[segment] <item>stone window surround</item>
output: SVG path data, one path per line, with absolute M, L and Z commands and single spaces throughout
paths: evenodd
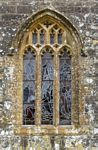
M 79 89 L 83 88 L 83 86 L 81 83 L 81 79 L 82 80 L 80 75 L 81 73 L 81 69 L 79 58 L 81 57 L 80 54 L 81 46 L 80 39 L 78 39 L 76 31 L 70 27 L 70 21 L 68 26 L 68 19 L 67 22 L 63 22 L 59 17 L 56 17 L 60 14 L 57 13 L 57 16 L 55 16 L 51 10 L 46 10 L 45 12 L 41 14 L 38 13 L 38 18 L 32 21 L 30 20 L 31 22 L 29 28 L 25 30 L 25 31 L 22 36 L 18 37 L 18 39 L 16 35 L 17 40 L 13 41 L 15 49 L 18 41 L 18 52 L 13 55 L 18 55 L 19 61 L 19 66 L 20 70 L 18 74 L 18 81 L 19 85 L 17 91 L 17 98 L 18 98 L 17 102 L 19 107 L 17 108 L 16 117 L 15 130 L 15 134 L 28 135 L 38 135 L 43 134 L 41 135 L 52 134 L 77 135 L 86 132 L 88 132 L 88 128 L 85 123 L 86 118 L 81 114 L 84 112 L 84 100 L 82 97 L 84 91 Z M 32 29 L 36 23 L 37 21 L 37 23 L 45 19 L 47 17 L 48 17 L 56 22 L 62 26 L 63 30 L 66 30 L 67 35 L 67 42 L 59 48 L 57 47 L 50 47 L 54 50 L 55 54 L 55 59 L 57 58 L 58 54 L 58 53 L 62 47 L 66 47 L 66 48 L 70 53 L 72 57 L 72 125 L 59 125 L 59 116 L 58 112 L 60 111 L 55 111 L 55 117 L 54 125 L 41 125 L 40 121 L 40 117 L 41 113 L 40 112 L 41 110 L 39 106 L 41 106 L 41 101 L 40 97 L 41 93 L 41 74 L 37 72 L 37 86 L 38 90 L 37 94 L 36 113 L 37 114 L 36 121 L 36 125 L 30 126 L 32 125 L 22 125 L 22 113 L 23 107 L 22 103 L 23 97 L 22 93 L 23 89 L 22 85 L 23 77 L 22 75 L 23 71 L 23 55 L 25 51 L 28 47 L 32 47 L 37 52 L 36 55 L 36 60 L 38 69 L 40 69 L 41 57 L 40 52 L 45 46 L 40 47 L 41 46 L 35 47 L 32 43 Z M 57 90 L 55 96 L 55 110 L 59 109 L 58 104 L 58 84 L 58 76 L 56 76 L 55 88 L 57 88 Z M 59 63 L 58 59 L 56 62 L 57 67 L 55 68 L 58 69 Z M 20 30 L 21 34 L 19 32 L 18 34 L 22 35 L 22 30 L 21 32 Z M 47 46 L 51 46 L 49 44 L 45 45 Z M 27 43 L 27 39 L 28 37 L 28 41 Z

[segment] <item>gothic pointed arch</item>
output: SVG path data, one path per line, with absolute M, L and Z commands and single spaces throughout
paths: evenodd
M 68 40 L 71 36 L 72 39 L 70 39 L 74 42 L 70 43 L 70 41 L 66 41 L 69 42 L 65 44 L 71 43 L 69 44 L 70 46 L 70 44 L 75 46 L 76 44 L 78 48 L 79 46 L 80 52 L 83 46 L 82 44 L 82 40 L 78 31 L 76 28 L 67 17 L 64 16 L 60 13 L 56 11 L 46 8 L 47 9 L 44 9 L 30 16 L 21 26 L 14 39 L 12 43 L 13 48 L 18 50 L 22 43 L 23 43 L 23 39 L 25 35 L 29 30 L 29 29 L 33 27 L 34 24 L 40 20 L 49 17 L 47 18 L 51 18 L 51 20 L 53 20 L 57 21 L 57 22 L 62 24 L 64 27 L 65 28 L 67 29 L 70 34 L 71 35 L 64 35 L 67 36 Z M 60 38 L 62 30 L 60 29 L 58 32 L 58 35 Z M 50 31 L 52 36 L 53 36 L 53 30 Z M 26 40 L 26 42 L 28 42 L 28 38 L 29 39 L 27 35 Z M 42 33 L 45 31 L 41 31 Z M 13 52 L 15 51 L 14 49 Z
M 18 73 L 19 81 L 17 90 L 18 96 L 17 102 L 19 107 L 16 115 L 17 121 L 16 125 L 19 126 L 19 130 L 16 132 L 23 132 L 27 135 L 29 131 L 32 134 L 47 134 L 45 133 L 51 134 L 55 133 L 56 134 L 67 134 L 66 131 L 68 129 L 66 125 L 69 125 L 71 128 L 69 132 L 71 133 L 71 129 L 73 128 L 80 124 L 80 109 L 81 99 L 81 91 L 80 93 L 81 85 L 81 79 L 80 74 L 81 74 L 79 61 L 82 44 L 80 36 L 77 30 L 74 26 L 68 19 L 58 12 L 49 9 L 45 9 L 38 12 L 27 19 L 18 32 L 14 41 L 13 40 L 13 45 L 14 49 L 13 54 L 15 53 L 15 49 L 18 49 L 16 54 L 19 60 L 18 65 L 19 72 Z M 82 106 L 81 113 L 85 107 Z M 30 125 L 30 129 L 28 129 L 27 125 Z

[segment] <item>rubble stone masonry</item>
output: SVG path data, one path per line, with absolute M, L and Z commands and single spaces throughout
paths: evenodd
M 98 91 L 97 86 L 98 88 L 98 10 L 97 6 L 98 4 L 98 0 L 0 0 L 0 150 L 97 150 L 98 148 Z M 18 54 L 18 49 L 13 48 L 14 42 L 16 38 L 16 35 L 21 28 L 22 31 L 21 25 L 24 25 L 26 21 L 31 15 L 46 9 L 52 10 L 59 13 L 70 21 L 77 30 L 82 40 L 82 46 L 80 60 L 79 60 L 81 67 L 81 83 L 86 91 L 81 95 L 84 100 L 80 106 L 80 111 L 83 110 L 79 115 L 80 117 L 80 122 L 81 122 L 79 126 L 77 125 L 71 129 L 70 128 L 65 131 L 68 133 L 70 129 L 72 134 L 65 134 L 67 135 L 59 134 L 47 134 L 43 135 L 31 134 L 33 130 L 29 127 L 22 130 L 18 124 L 20 124 L 20 114 L 22 110 L 19 110 L 20 106 L 19 97 L 22 91 L 20 90 L 17 94 L 17 88 L 21 86 L 21 64 L 19 67 L 19 62 L 21 59 Z M 37 130 L 40 130 L 39 126 Z M 84 89 L 79 89 L 82 91 Z

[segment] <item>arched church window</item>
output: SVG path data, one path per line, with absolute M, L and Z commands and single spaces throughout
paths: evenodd
M 53 125 L 55 122 L 54 123 L 55 117 L 55 107 L 55 103 L 56 99 L 54 93 L 56 93 L 56 88 L 58 88 L 54 86 L 56 73 L 55 71 L 57 66 L 56 67 L 56 62 L 57 60 L 53 58 L 56 56 L 55 49 L 55 44 L 58 44 L 58 48 L 59 47 L 60 47 L 63 41 L 63 30 L 59 25 L 52 22 L 49 22 L 49 20 L 47 21 L 39 24 L 34 28 L 33 35 L 33 43 L 36 47 L 38 46 L 36 44 L 40 43 L 40 47 L 45 46 L 44 51 L 42 50 L 40 57 L 41 57 L 41 69 L 37 70 L 38 66 L 36 66 L 36 64 L 40 63 L 35 61 L 40 61 L 35 59 L 33 48 L 28 48 L 23 58 L 24 67 L 24 71 L 23 86 L 24 87 L 23 94 L 23 103 L 24 107 L 23 116 L 23 124 L 26 125 L 35 125 L 36 123 L 36 104 L 35 106 L 37 99 L 35 92 L 36 91 L 37 92 L 36 86 L 37 87 L 38 85 L 36 84 L 38 84 L 35 77 L 35 74 L 41 74 L 40 78 L 41 82 L 40 84 L 41 88 L 41 93 L 40 97 L 41 101 L 40 100 L 41 106 L 41 112 L 40 110 L 41 115 L 40 120 L 41 124 L 49 125 Z M 58 72 L 57 72 L 59 79 L 58 87 L 59 89 L 59 104 L 58 108 L 59 118 L 59 124 L 62 125 L 70 125 L 71 123 L 71 106 L 72 100 L 71 73 L 71 57 L 67 51 L 65 47 L 60 50 L 58 49 L 59 65 Z M 54 48 L 50 48 L 53 44 Z M 45 37 L 46 35 L 47 39 L 45 41 Z M 46 47 L 47 44 L 51 46 Z M 38 48 L 35 49 L 36 52 Z M 48 39 L 50 36 L 50 40 Z M 54 52 L 54 57 L 53 55 Z
M 61 18 L 55 18 L 51 16 L 43 14 L 43 16 L 39 17 L 33 21 L 28 25 L 28 29 L 21 36 L 21 41 L 19 47 L 19 72 L 20 76 L 19 81 L 19 87 L 16 92 L 21 94 L 18 95 L 18 102 L 19 106 L 18 110 L 21 115 L 17 115 L 17 121 L 19 125 L 23 128 L 23 132 L 27 134 L 30 133 L 35 135 L 40 133 L 44 134 L 46 133 L 51 134 L 55 133 L 56 134 L 66 134 L 67 126 L 71 128 L 75 124 L 79 124 L 79 109 L 80 107 L 79 100 L 81 96 L 78 94 L 81 94 L 79 90 L 80 86 L 80 82 L 81 80 L 79 74 L 79 56 L 80 54 L 79 49 L 77 46 L 79 42 L 78 42 L 75 30 L 72 25 L 65 25 L 69 22 L 64 23 L 63 20 L 61 22 Z M 28 42 L 25 41 L 28 36 Z

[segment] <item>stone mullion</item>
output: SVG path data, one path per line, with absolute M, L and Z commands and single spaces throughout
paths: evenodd
M 55 69 L 54 74 L 54 122 L 55 120 L 54 125 L 57 126 L 59 125 L 59 59 L 57 53 L 56 53 L 54 57 L 54 71 Z
M 58 43 L 58 31 L 55 31 L 55 43 Z
M 35 109 L 35 113 L 36 111 L 35 116 L 35 123 L 36 125 L 40 125 L 41 123 L 41 56 L 38 54 L 36 58 L 36 70 L 37 74 L 36 75 L 36 102 L 35 106 L 36 104 Z
M 46 44 L 48 44 L 50 43 L 50 37 L 49 30 L 46 30 L 46 42 L 45 40 Z

